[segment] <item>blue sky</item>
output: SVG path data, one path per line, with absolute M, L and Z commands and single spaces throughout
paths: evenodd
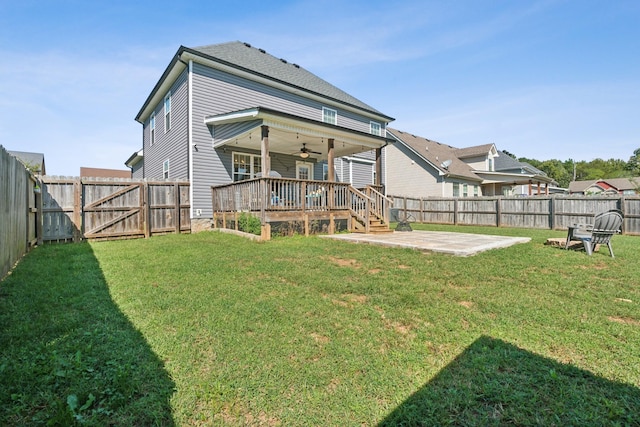
M 180 44 L 190 47 L 240 40 L 296 63 L 397 120 L 389 126 L 458 147 L 489 143 L 520 156 L 538 159 L 585 160 L 614 158 L 628 160 L 640 143 L 640 1 L 546 0 L 358 1 L 191 1 L 64 1 L 0 0 L 0 144 L 11 150 L 44 152 L 48 174 L 78 176 L 80 166 L 126 169 L 124 161 L 141 147 L 142 126 L 133 119 Z

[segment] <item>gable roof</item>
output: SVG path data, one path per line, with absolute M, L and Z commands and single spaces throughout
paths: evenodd
M 472 170 L 469 166 L 458 157 L 456 153 L 460 150 L 451 146 L 421 137 L 395 129 L 387 127 L 387 131 L 406 146 L 429 163 L 442 174 L 449 174 L 475 181 L 482 181 Z M 444 161 L 452 161 L 448 167 L 444 168 Z
M 45 168 L 44 153 L 39 153 L 25 152 L 19 151 L 7 150 L 9 154 L 10 154 L 17 158 L 27 167 L 36 166 L 38 169 L 33 171 L 44 175 L 46 171 Z
M 490 143 L 486 144 L 458 149 L 456 150 L 456 154 L 458 158 L 466 158 L 487 155 L 495 145 Z
M 268 84 L 283 85 L 291 91 L 301 91 L 333 101 L 375 115 L 387 122 L 395 120 L 329 83 L 300 66 L 269 54 L 263 49 L 254 48 L 248 43 L 236 41 L 190 48 L 181 45 L 176 54 L 149 96 L 135 119 L 141 121 L 149 104 L 156 95 L 165 80 L 173 73 L 176 67 L 185 67 L 185 60 L 192 59 L 197 62 L 207 62 L 207 65 L 221 67 L 230 72 L 240 73 L 249 78 L 257 79 Z
M 573 181 L 569 183 L 569 193 L 582 193 L 584 192 L 593 186 L 596 185 L 605 190 L 608 188 L 612 187 L 619 191 L 632 190 L 636 190 L 640 185 L 640 178 L 614 178 L 610 179 L 601 179 L 593 180 Z
M 494 167 L 495 171 L 517 171 L 533 173 L 533 174 L 546 176 L 545 172 L 535 167 L 530 164 L 525 162 L 521 162 L 507 154 L 502 150 L 498 150 L 499 156 L 494 159 Z

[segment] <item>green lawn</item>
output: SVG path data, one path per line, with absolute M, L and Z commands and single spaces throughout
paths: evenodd
M 610 258 L 605 247 L 589 258 L 584 252 L 566 251 L 542 244 L 549 237 L 564 237 L 562 232 L 531 230 L 413 225 L 417 228 L 532 237 L 530 242 L 465 258 L 341 242 L 311 237 L 280 238 L 261 243 L 221 233 L 158 236 L 149 239 L 36 247 L 0 285 L 0 425 L 259 425 L 263 426 L 492 425 L 640 425 L 640 237 L 614 236 L 615 259 Z

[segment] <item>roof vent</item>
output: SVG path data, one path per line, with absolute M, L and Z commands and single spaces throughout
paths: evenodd
M 280 61 L 286 64 L 287 62 L 285 59 L 281 58 L 280 57 Z
M 257 50 L 261 51 L 260 52 L 264 54 L 265 53 L 267 52 L 263 49 L 261 48 Z
M 300 68 L 300 66 L 299 65 L 294 63 L 293 66 L 296 68 Z
M 245 42 L 244 45 L 249 48 L 251 48 L 251 45 L 250 44 Z

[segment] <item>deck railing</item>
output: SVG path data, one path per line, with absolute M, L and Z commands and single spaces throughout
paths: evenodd
M 267 213 L 286 212 L 317 212 L 348 211 L 353 219 L 351 229 L 368 232 L 372 221 L 377 220 L 384 224 L 389 224 L 390 214 L 390 208 L 393 202 L 372 186 L 359 190 L 347 183 L 328 182 L 266 177 L 248 180 L 212 187 L 212 203 L 213 211 L 218 213 L 247 212 L 259 213 L 264 223 Z
M 349 209 L 349 184 L 323 181 L 310 181 L 272 177 L 247 180 L 225 185 L 212 187 L 212 200 L 214 212 L 265 211 L 318 211 L 341 210 Z

